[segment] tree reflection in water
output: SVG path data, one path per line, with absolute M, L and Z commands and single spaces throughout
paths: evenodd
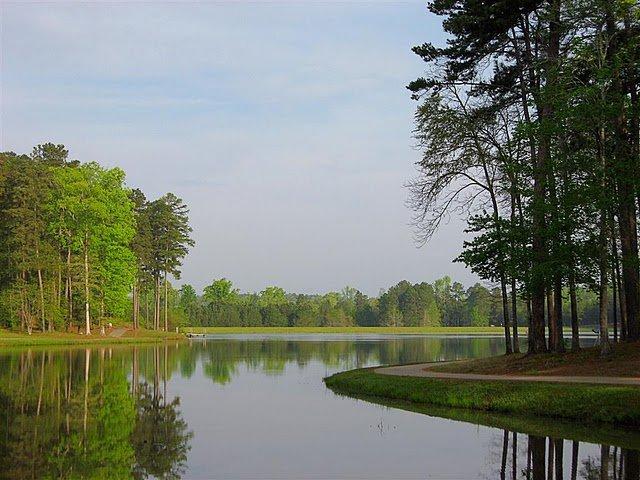
M 125 349 L 99 348 L 101 349 L 43 350 L 26 349 L 2 358 L 0 375 L 0 478 L 140 478 L 152 477 L 171 479 L 179 478 L 183 472 L 191 435 L 180 413 L 178 397 L 168 403 L 160 392 L 160 378 L 167 379 L 158 361 L 143 382 L 139 382 L 139 366 L 138 349 L 132 349 L 133 355 L 127 357 Z M 155 347 L 154 356 L 159 357 L 159 347 Z M 134 372 L 129 383 L 127 375 L 129 371 Z
M 640 480 L 640 454 L 639 450 L 633 450 L 607 445 L 600 445 L 598 456 L 591 455 L 579 461 L 580 442 L 548 437 L 524 434 L 503 430 L 502 435 L 498 477 L 502 480 L 516 480 L 520 479 L 533 480 Z M 570 462 L 565 462 L 565 445 L 571 449 Z M 525 448 L 518 448 L 524 438 Z M 491 474 L 486 478 L 496 478 L 495 474 Z M 565 472 L 567 465 L 569 469 Z
M 136 478 L 176 479 L 188 474 L 188 458 L 192 435 L 182 415 L 180 399 L 169 391 L 172 377 L 190 378 L 195 375 L 212 390 L 229 391 L 239 375 L 257 372 L 266 375 L 287 375 L 290 369 L 306 369 L 312 361 L 330 368 L 344 369 L 374 364 L 411 362 L 491 355 L 501 351 L 501 340 L 421 338 L 360 339 L 310 339 L 302 341 L 279 338 L 205 341 L 147 346 L 120 346 L 111 348 L 23 349 L 0 353 L 0 478 Z M 566 480 L 589 479 L 640 480 L 638 451 L 619 447 L 636 447 L 637 437 L 610 429 L 592 437 L 583 430 L 550 428 L 527 422 L 514 423 L 508 418 L 504 423 L 487 421 L 486 425 L 498 425 L 501 429 L 490 428 L 489 435 L 498 432 L 487 475 L 480 467 L 472 471 L 491 479 Z M 478 423 L 474 411 L 450 417 L 444 412 L 430 415 Z M 563 436 L 586 439 L 594 443 L 585 444 L 563 440 Z M 285 438 L 280 446 L 287 455 L 291 446 Z M 596 442 L 619 443 L 615 446 L 603 445 L 594 450 Z M 546 434 L 554 437 L 529 435 L 514 430 Z M 204 461 L 205 468 L 213 467 Z

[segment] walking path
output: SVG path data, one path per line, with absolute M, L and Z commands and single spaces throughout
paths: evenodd
M 467 380 L 486 380 L 540 382 L 563 383 L 599 384 L 616 385 L 627 385 L 640 386 L 640 377 L 609 377 L 595 376 L 591 377 L 585 376 L 547 376 L 503 375 L 478 374 L 437 372 L 429 369 L 435 365 L 432 363 L 423 363 L 407 365 L 376 368 L 375 372 L 379 374 L 388 375 L 418 377 L 442 379 Z
M 120 337 L 128 330 L 125 328 L 115 328 L 117 329 L 113 329 L 109 334 L 109 337 Z

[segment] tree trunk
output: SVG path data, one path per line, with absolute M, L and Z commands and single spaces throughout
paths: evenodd
M 132 289 L 132 293 L 133 297 L 132 299 L 133 313 L 133 329 L 137 329 L 138 327 L 138 294 L 139 296 L 137 285 L 137 277 L 134 281 Z
M 506 469 L 508 454 L 508 448 L 509 432 L 505 429 L 503 432 L 503 437 L 502 456 L 501 460 L 500 479 L 505 480 L 506 478 Z
M 67 249 L 67 265 L 66 292 L 66 296 L 68 315 L 68 322 L 72 323 L 73 319 L 73 304 L 72 287 L 71 264 L 71 248 L 70 245 Z
M 546 456 L 546 452 L 545 437 L 529 435 L 529 443 L 531 451 L 532 480 L 545 480 L 546 478 L 545 466 L 546 462 L 545 458 Z
M 518 435 L 516 431 L 512 431 L 512 480 L 517 480 L 517 475 L 518 471 L 517 466 L 518 450 L 518 446 L 517 441 Z
M 533 193 L 532 232 L 533 265 L 532 272 L 532 324 L 534 337 L 531 353 L 538 353 L 546 351 L 544 328 L 544 306 L 546 281 L 544 267 L 547 257 L 545 207 L 549 167 L 551 156 L 551 134 L 544 129 L 551 122 L 554 115 L 554 110 L 552 102 L 545 98 L 539 107 L 538 121 L 544 126 L 541 130 L 537 156 L 533 171 L 534 189 Z M 553 89 L 557 83 L 557 67 L 560 45 L 560 14 L 561 0 L 550 0 L 549 42 L 545 53 L 546 57 L 544 64 L 547 76 L 547 89 Z
M 555 310 L 553 290 L 551 287 L 548 287 L 546 293 L 547 317 L 548 339 L 548 349 L 551 351 L 556 351 L 557 339 L 557 322 L 555 316 Z
M 42 273 L 40 265 L 39 249 L 37 245 L 35 251 L 36 257 L 36 261 L 38 266 L 37 269 L 38 283 L 40 304 L 40 308 L 41 324 L 42 332 L 46 331 L 45 301 L 44 296 L 44 287 L 43 282 Z
M 510 326 L 508 298 L 507 290 L 506 285 L 506 281 L 503 273 L 501 276 L 501 292 L 502 300 L 503 316 L 503 320 L 505 340 L 505 353 L 509 354 L 513 353 L 511 342 Z
M 613 273 L 612 274 L 612 291 L 612 304 L 613 309 L 612 313 L 613 317 L 613 339 L 614 343 L 618 343 L 618 318 L 617 309 L 618 311 L 617 302 L 617 283 Z M 613 236 L 615 229 L 613 228 L 611 229 L 612 237 L 611 245 L 612 253 L 611 251 L 612 257 L 615 256 L 615 237 Z M 612 227 L 613 225 L 612 221 L 611 223 Z
M 165 269 L 164 276 L 164 332 L 168 331 L 168 287 L 167 276 L 167 272 Z
M 45 333 L 46 329 L 45 306 L 43 282 L 41 269 L 39 267 L 37 271 L 39 288 L 40 304 L 41 319 L 42 331 Z
M 16 277 L 16 282 L 19 286 L 20 309 L 19 313 L 21 325 L 21 331 L 25 331 L 26 329 L 25 305 L 24 292 L 22 284 L 20 280 L 21 276 L 18 274 Z
M 563 329 L 564 327 L 563 317 L 562 286 L 562 280 L 560 275 L 556 274 L 554 281 L 554 304 L 556 327 L 556 338 L 555 351 L 561 353 L 565 352 Z
M 159 331 L 160 327 L 160 284 L 159 286 L 160 280 L 159 275 L 156 275 L 155 280 L 154 278 L 155 285 L 154 308 L 154 329 Z
M 514 273 L 515 267 L 511 264 L 511 290 L 512 312 L 513 342 L 513 353 L 519 353 L 520 351 L 518 332 L 517 303 L 517 297 L 516 278 Z M 511 202 L 511 213 L 510 211 L 511 228 L 515 228 L 517 215 L 516 214 L 516 177 L 514 176 L 511 180 L 510 198 Z M 516 235 L 512 235 L 511 248 L 512 252 L 515 252 L 518 247 L 514 239 Z
M 499 263 L 498 267 L 500 276 L 500 281 L 502 301 L 503 319 L 503 323 L 505 339 L 505 353 L 510 354 L 513 352 L 511 344 L 511 340 L 509 314 L 508 298 L 506 285 L 505 264 L 504 259 L 500 251 Z M 492 186 L 491 179 L 485 165 L 484 169 L 486 182 L 488 186 L 488 190 L 490 195 L 493 209 L 493 218 L 498 239 L 499 244 L 504 248 L 502 232 L 500 225 L 500 221 L 499 210 L 496 196 Z
M 608 262 L 607 233 L 608 229 L 607 222 L 607 211 L 603 208 L 601 212 L 600 225 L 599 253 L 600 257 L 599 264 L 600 275 L 599 296 L 599 323 L 600 333 L 601 355 L 607 355 L 610 351 L 611 347 L 609 342 L 608 331 L 608 278 L 607 270 Z
M 84 397 L 84 414 L 83 419 L 84 447 L 86 451 L 86 438 L 88 415 L 89 384 L 90 358 L 90 349 L 85 349 L 85 371 L 84 378 L 85 382 Z
M 520 353 L 519 339 L 518 328 L 517 305 L 517 296 L 516 281 L 515 277 L 512 277 L 511 282 L 511 291 L 512 313 L 513 339 L 513 353 Z
M 531 304 L 531 300 L 529 297 L 526 301 L 527 319 L 527 334 L 528 332 L 527 339 L 528 351 L 531 352 L 534 347 L 534 337 L 532 333 L 533 331 L 532 309 Z
M 614 282 L 616 283 L 618 294 L 618 300 L 620 315 L 620 337 L 621 341 L 626 341 L 627 337 L 627 327 L 626 304 L 624 288 L 624 285 L 621 279 L 621 276 L 617 244 L 613 256 L 614 262 Z
M 553 468 L 554 462 L 555 453 L 554 444 L 552 438 L 548 436 L 548 452 L 547 475 L 547 479 L 553 479 L 554 467 Z
M 638 257 L 637 252 L 637 241 L 635 211 L 635 207 L 625 206 L 621 205 L 620 222 L 622 254 L 622 275 L 624 287 L 626 308 L 627 340 L 634 341 L 640 339 L 640 332 L 638 328 L 638 298 L 640 294 L 637 261 Z
M 563 453 L 564 439 L 554 439 L 555 447 L 554 445 L 555 455 L 555 480 L 563 480 L 563 472 L 564 474 L 563 468 L 564 464 L 563 463 Z
M 59 255 L 58 262 L 58 284 L 56 290 L 56 302 L 58 309 L 61 307 L 62 289 L 62 260 L 61 255 Z
M 89 272 L 88 249 L 88 233 L 85 233 L 85 236 L 83 244 L 84 262 L 84 282 L 85 304 L 85 335 L 91 335 L 90 324 L 90 311 L 89 288 Z
M 579 322 L 578 318 L 577 305 L 577 300 L 575 280 L 575 274 L 572 268 L 569 274 L 569 285 L 570 301 L 571 317 L 572 339 L 572 350 L 576 351 L 580 349 Z
M 579 441 L 572 441 L 572 451 L 571 474 L 571 480 L 577 480 L 577 475 L 579 455 Z
M 609 469 L 610 447 L 607 445 L 601 445 L 600 480 L 609 480 Z

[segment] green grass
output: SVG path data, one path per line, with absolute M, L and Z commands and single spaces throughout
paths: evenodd
M 127 332 L 127 336 L 117 337 L 100 336 L 97 331 L 90 337 L 71 333 L 56 332 L 50 333 L 34 333 L 31 335 L 0 329 L 0 347 L 9 347 L 51 345 L 101 345 L 124 344 L 153 343 L 161 342 L 167 340 L 177 340 L 185 338 L 182 334 L 145 330 L 136 331 L 135 333 Z
M 325 379 L 326 386 L 339 393 L 357 396 L 370 396 L 392 400 L 410 402 L 438 407 L 452 407 L 527 416 L 538 416 L 571 420 L 588 421 L 640 427 L 640 387 L 571 384 L 488 381 L 465 381 L 383 375 L 375 373 L 373 369 L 357 369 L 333 375 Z
M 444 335 L 448 334 L 455 335 L 469 334 L 478 335 L 502 335 L 504 331 L 501 327 L 182 327 L 181 331 L 187 333 L 226 334 L 316 334 L 360 334 L 364 333 L 375 334 L 433 334 Z M 521 327 L 520 331 L 525 335 L 526 329 Z
M 516 354 L 450 362 L 444 362 L 432 365 L 429 369 L 436 371 L 454 373 L 488 374 L 509 375 L 548 375 L 571 376 L 628 376 L 637 377 L 640 371 L 640 342 L 628 343 L 614 343 L 609 354 L 603 357 L 599 345 L 574 351 L 569 351 L 562 353 L 549 353 L 541 355 Z

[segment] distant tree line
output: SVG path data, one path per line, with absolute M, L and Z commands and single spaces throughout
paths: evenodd
M 638 247 L 638 215 L 640 200 L 640 3 L 626 0 L 499 0 L 487 2 L 474 0 L 434 0 L 428 3 L 429 10 L 442 18 L 448 41 L 442 48 L 427 42 L 412 49 L 426 64 L 426 74 L 407 85 L 419 104 L 415 118 L 415 136 L 423 154 L 417 165 L 418 175 L 409 183 L 411 205 L 420 242 L 427 242 L 449 214 L 461 214 L 468 222 L 468 238 L 458 259 L 483 278 L 498 283 L 507 353 L 520 350 L 517 328 L 519 302 L 524 302 L 529 329 L 528 352 L 565 351 L 562 325 L 570 318 L 572 349 L 579 349 L 579 289 L 597 293 L 600 341 L 604 354 L 610 349 L 609 332 L 612 323 L 614 340 L 640 341 L 640 281 Z
M 183 285 L 178 292 L 168 295 L 171 300 L 171 315 L 181 319 L 182 324 L 193 326 L 267 326 L 274 327 L 297 326 L 481 326 L 501 325 L 502 320 L 502 303 L 500 287 L 489 288 L 478 283 L 466 289 L 458 282 L 454 282 L 448 277 L 444 277 L 431 284 L 426 282 L 414 284 L 404 280 L 376 297 L 369 297 L 351 287 L 346 287 L 339 292 L 332 292 L 322 295 L 311 295 L 288 293 L 278 287 L 268 287 L 259 293 L 243 294 L 234 288 L 231 281 L 225 278 L 214 280 L 199 296 L 190 284 Z M 585 289 L 579 289 L 579 314 L 584 324 L 597 324 L 599 306 L 597 295 Z M 519 324 L 525 326 L 528 320 L 525 301 L 517 299 L 517 316 Z
M 118 168 L 105 169 L 95 162 L 85 163 L 68 159 L 68 151 L 64 146 L 48 143 L 35 147 L 30 155 L 19 155 L 12 152 L 0 153 L 0 326 L 20 329 L 30 332 L 34 330 L 49 331 L 82 328 L 85 334 L 90 334 L 92 327 L 113 321 L 133 320 L 134 327 L 138 327 L 141 298 L 153 297 L 152 326 L 168 329 L 168 274 L 179 278 L 181 262 L 191 244 L 188 211 L 182 200 L 170 193 L 152 201 L 147 200 L 141 190 L 126 188 L 124 172 Z

